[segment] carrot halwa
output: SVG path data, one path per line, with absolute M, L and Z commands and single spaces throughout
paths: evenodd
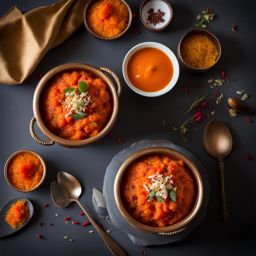
M 195 183 L 189 171 L 182 160 L 175 160 L 165 155 L 150 155 L 136 161 L 129 166 L 123 178 L 121 188 L 122 188 L 121 193 L 123 204 L 132 217 L 143 224 L 155 227 L 166 227 L 174 224 L 185 218 L 191 211 L 194 205 L 196 196 L 196 190 Z
M 6 215 L 5 220 L 13 229 L 15 229 L 26 222 L 29 217 L 29 209 L 28 209 L 26 201 L 20 200 L 11 205 L 11 206 Z
M 7 176 L 10 183 L 15 187 L 20 190 L 27 191 L 31 190 L 38 185 L 38 183 L 42 180 L 44 168 L 39 158 L 33 154 L 28 152 L 21 152 L 12 158 L 8 165 L 7 172 Z
M 129 21 L 129 12 L 127 7 L 122 1 L 118 0 L 99 0 L 94 2 L 90 7 L 88 11 L 87 21 L 88 25 L 93 32 L 100 36 L 107 38 L 112 38 L 118 35 L 124 31 Z
M 58 136 L 70 140 L 81 140 L 96 136 L 105 127 L 109 120 L 112 112 L 112 99 L 108 90 L 107 86 L 103 80 L 90 72 L 83 70 L 71 70 L 60 73 L 53 78 L 46 87 L 42 95 L 40 105 L 43 120 L 48 129 Z

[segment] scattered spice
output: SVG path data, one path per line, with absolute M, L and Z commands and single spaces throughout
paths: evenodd
M 91 222 L 87 221 L 83 223 L 82 224 L 83 227 L 87 227 L 87 226 L 91 225 Z
M 50 223 L 49 226 L 54 226 L 54 223 Z
M 142 256 L 147 255 L 147 252 L 144 250 L 142 250 L 141 254 Z
M 245 101 L 250 98 L 250 95 L 243 90 L 238 90 L 237 89 L 236 94 L 240 96 L 240 100 L 243 101 Z
M 232 28 L 232 32 L 237 32 L 238 28 L 238 25 L 233 25 Z
M 226 79 L 226 74 L 224 70 L 221 70 L 220 75 L 221 79 L 224 80 Z
M 57 213 L 55 213 L 55 217 L 58 217 L 60 215 Z
M 206 94 L 202 96 L 200 96 L 200 95 L 196 97 L 196 98 L 188 108 L 184 111 L 186 114 L 193 110 L 195 108 L 202 104 L 202 103 L 206 101 L 207 96 Z
M 164 12 L 159 9 L 158 9 L 155 13 L 153 8 L 152 8 L 148 10 L 148 15 L 149 13 L 147 20 L 149 23 L 154 25 L 154 26 L 160 23 L 163 23 L 165 20 L 162 18 L 165 16 L 165 12 Z
M 68 239 L 70 237 L 66 235 L 62 237 L 64 238 L 62 239 Z
M 84 216 L 86 214 L 84 212 L 80 212 L 79 215 L 80 216 Z
M 50 204 L 46 203 L 45 204 L 44 203 L 42 207 L 45 208 L 49 207 L 49 205 Z
M 251 124 L 255 123 L 254 122 L 253 118 L 251 116 L 247 116 L 246 119 L 247 122 Z
M 138 12 L 133 12 L 132 15 L 133 20 L 134 19 L 138 17 L 139 17 L 139 16 Z
M 224 98 L 224 94 L 222 93 L 221 92 L 220 97 L 219 95 L 216 99 L 216 103 L 217 105 L 221 103 L 223 98 Z
M 197 21 L 195 25 L 197 26 L 195 27 L 203 28 L 207 28 L 208 24 L 213 21 L 216 16 L 213 9 L 210 9 L 207 8 L 203 9 L 199 15 L 197 15 L 196 19 Z
M 93 230 L 89 230 L 88 232 L 89 234 L 93 234 L 95 232 Z
M 106 233 L 111 233 L 111 231 L 112 230 L 108 229 L 107 228 Z
M 188 95 L 189 93 L 190 95 L 190 91 L 189 87 L 185 86 L 183 86 L 182 89 L 184 94 Z
M 201 121 L 203 117 L 203 114 L 201 110 L 199 110 L 193 115 L 193 119 L 195 123 L 197 123 Z
M 72 223 L 71 221 L 72 225 L 80 225 L 80 222 L 76 221 L 72 221 Z
M 228 110 L 229 114 L 232 118 L 237 117 L 238 113 L 238 111 L 237 110 L 232 108 L 228 108 Z
M 120 137 L 117 137 L 116 140 L 117 143 L 120 144 L 124 144 L 124 139 Z
M 36 233 L 36 238 L 39 239 L 45 239 L 45 237 L 43 235 L 38 233 L 37 235 Z
M 187 64 L 195 68 L 206 68 L 210 67 L 215 64 L 219 55 L 219 53 L 214 43 L 208 35 L 200 33 L 195 33 L 191 34 L 188 34 L 182 41 L 180 48 L 180 52 L 183 59 Z
M 68 221 L 72 219 L 73 218 L 67 217 L 66 218 L 65 216 L 64 221 Z

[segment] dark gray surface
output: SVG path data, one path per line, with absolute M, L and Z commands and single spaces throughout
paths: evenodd
M 80 211 L 76 206 L 61 210 L 55 208 L 51 202 L 48 187 L 58 171 L 63 170 L 71 172 L 81 180 L 85 190 L 80 200 L 92 211 L 91 195 L 93 186 L 101 188 L 106 167 L 116 153 L 133 143 L 141 139 L 155 138 L 168 139 L 189 149 L 199 158 L 206 167 L 210 181 L 212 195 L 205 221 L 183 242 L 166 246 L 145 248 L 148 255 L 255 255 L 255 220 L 256 212 L 255 208 L 256 196 L 255 190 L 256 178 L 255 161 L 244 161 L 244 155 L 250 152 L 256 159 L 255 147 L 256 127 L 245 122 L 245 117 L 231 119 L 227 113 L 225 104 L 218 105 L 215 118 L 226 121 L 230 127 L 234 138 L 234 149 L 225 162 L 226 172 L 226 189 L 231 218 L 227 225 L 222 224 L 220 216 L 219 179 L 217 162 L 205 153 L 202 143 L 202 133 L 207 120 L 199 124 L 197 132 L 191 132 L 186 142 L 162 126 L 163 119 L 172 124 L 185 119 L 182 111 L 198 94 L 211 93 L 206 81 L 212 76 L 218 75 L 221 68 L 225 68 L 235 82 L 224 85 L 221 89 L 227 96 L 235 95 L 236 89 L 243 89 L 252 95 L 249 102 L 255 105 L 255 62 L 256 58 L 255 21 L 255 10 L 254 1 L 224 1 L 220 0 L 196 1 L 177 0 L 172 2 L 174 9 L 174 17 L 171 27 L 164 33 L 153 33 L 145 30 L 141 24 L 135 25 L 142 32 L 137 36 L 133 35 L 132 29 L 123 37 L 115 41 L 101 41 L 93 37 L 82 28 L 61 45 L 48 53 L 30 78 L 22 86 L 1 86 L 0 115 L 1 124 L 0 165 L 3 173 L 4 162 L 10 154 L 17 150 L 24 148 L 34 150 L 44 158 L 49 169 L 44 185 L 35 192 L 24 194 L 15 191 L 6 184 L 4 176 L 0 174 L 0 206 L 4 205 L 8 200 L 18 197 L 28 196 L 35 205 L 35 217 L 24 230 L 11 237 L 0 240 L 0 256 L 19 255 L 21 251 L 36 255 L 110 255 L 97 234 L 88 234 L 89 227 L 85 228 L 64 223 L 63 218 L 67 216 L 76 217 Z M 123 93 L 120 99 L 120 110 L 118 119 L 112 131 L 113 136 L 122 136 L 125 140 L 125 144 L 119 145 L 112 139 L 106 138 L 95 144 L 82 149 L 69 149 L 58 146 L 44 147 L 33 141 L 29 134 L 28 125 L 33 114 L 32 107 L 32 96 L 40 74 L 57 65 L 69 62 L 84 62 L 97 66 L 107 66 L 116 70 L 121 77 L 121 66 L 123 58 L 128 50 L 136 44 L 145 41 L 156 41 L 165 44 L 175 52 L 180 36 L 194 24 L 194 17 L 205 7 L 215 8 L 219 17 L 209 27 L 220 38 L 223 48 L 223 56 L 215 69 L 205 74 L 194 75 L 182 70 L 178 84 L 172 92 L 159 98 L 149 99 L 136 95 L 123 83 Z M 39 5 L 54 2 L 49 0 L 28 1 L 0 0 L 0 15 L 16 4 L 23 12 Z M 110 227 L 112 236 L 132 255 L 140 255 L 143 248 L 132 245 L 124 234 Z M 183 95 L 182 86 L 190 86 L 191 95 Z M 35 233 L 45 234 L 46 240 L 36 240 Z M 74 240 L 73 244 L 63 239 L 63 235 L 71 235 Z M 239 31 L 234 34 L 231 30 L 232 24 L 238 24 Z M 134 9 L 138 7 L 140 1 L 129 1 Z M 41 208 L 44 202 L 50 202 L 49 208 Z M 193 88 L 199 84 L 205 85 L 200 88 Z M 41 227 L 39 222 L 44 222 L 45 226 Z M 61 215 L 55 218 L 55 212 Z M 47 225 L 54 222 L 54 226 Z M 107 222 L 101 222 L 106 226 Z

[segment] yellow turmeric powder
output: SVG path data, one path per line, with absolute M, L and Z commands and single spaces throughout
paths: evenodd
M 211 39 L 206 35 L 200 34 L 194 34 L 186 36 L 181 44 L 181 55 L 184 61 L 189 65 L 195 68 L 207 68 L 215 64 L 217 60 L 219 54 L 217 49 L 215 45 Z

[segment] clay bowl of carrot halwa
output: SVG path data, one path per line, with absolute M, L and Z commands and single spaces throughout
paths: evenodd
M 203 195 L 203 186 L 201 177 L 197 168 L 192 161 L 182 154 L 172 149 L 160 147 L 154 147 L 141 150 L 131 154 L 121 166 L 116 176 L 114 184 L 114 193 L 116 205 L 122 216 L 129 224 L 138 230 L 148 232 L 166 235 L 175 234 L 184 230 L 188 224 L 190 224 L 198 213 L 202 203 Z
M 85 8 L 84 15 L 84 23 L 87 30 L 94 36 L 100 39 L 107 40 L 111 40 L 116 39 L 122 36 L 129 28 L 131 24 L 132 20 L 132 12 L 128 4 L 123 0 L 92 0 L 87 3 Z
M 34 116 L 31 120 L 30 125 L 30 132 L 32 137 L 39 143 L 43 145 L 53 145 L 55 142 L 63 146 L 72 147 L 76 147 L 83 146 L 96 141 L 106 135 L 112 127 L 116 119 L 118 111 L 118 97 L 121 91 L 121 87 L 119 79 L 113 71 L 107 68 L 96 68 L 86 64 L 65 64 L 52 69 L 42 77 L 35 91 L 33 101 L 33 106 Z M 35 130 L 35 125 L 36 121 L 42 133 L 49 139 L 40 139 Z

